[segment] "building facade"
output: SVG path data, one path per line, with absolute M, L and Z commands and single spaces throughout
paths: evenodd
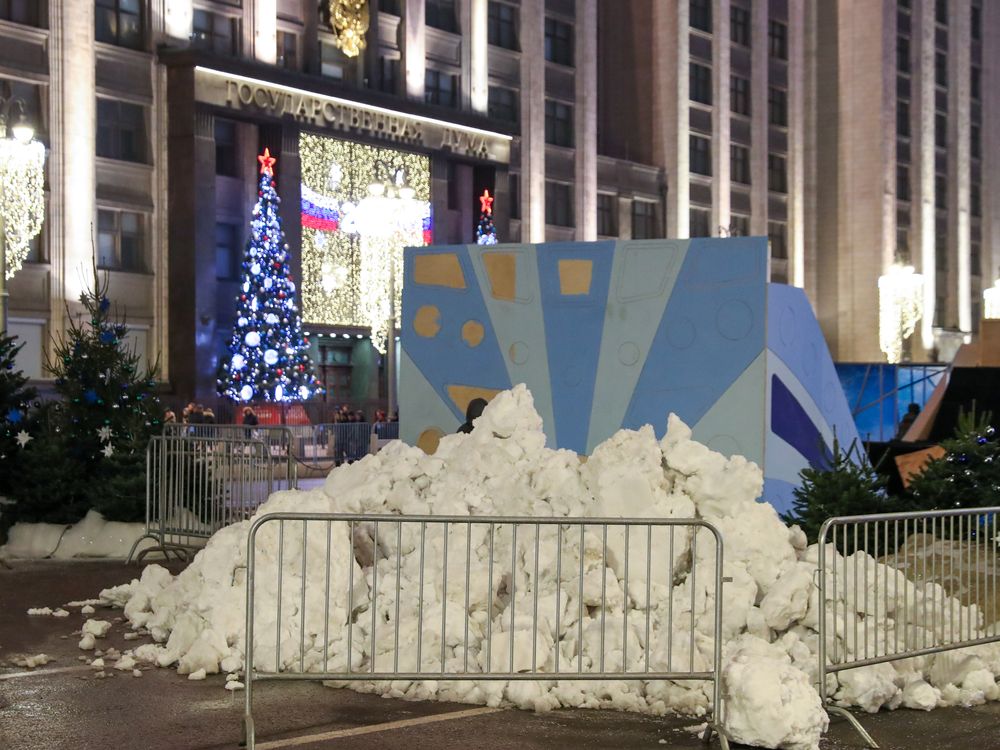
M 367 251 L 362 235 L 348 236 L 309 212 L 324 210 L 325 201 L 355 202 L 370 182 L 412 180 L 429 209 L 424 241 L 439 244 L 473 241 L 482 190 L 496 194 L 495 221 L 502 242 L 663 235 L 665 183 L 660 168 L 597 156 L 597 0 L 371 0 L 365 48 L 354 58 L 338 49 L 325 4 L 307 0 L 14 0 L 0 4 L 1 87 L 27 101 L 40 138 L 48 147 L 47 220 L 27 264 L 10 284 L 11 330 L 27 343 L 20 362 L 32 377 L 45 378 L 44 364 L 95 267 L 108 274 L 111 299 L 126 312 L 134 346 L 159 363 L 161 376 L 177 399 L 210 400 L 220 357 L 232 329 L 239 270 L 256 192 L 256 155 L 266 146 L 277 156 L 276 178 L 305 327 L 332 400 L 373 408 L 385 397 L 383 358 L 371 346 L 368 329 L 352 310 L 363 291 L 339 261 Z

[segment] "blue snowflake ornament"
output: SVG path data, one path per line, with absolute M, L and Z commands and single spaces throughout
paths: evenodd
M 89 389 L 83 393 L 83 397 L 84 401 L 90 404 L 97 402 L 98 398 L 96 391 L 92 389 Z
M 13 408 L 7 413 L 6 417 L 7 421 L 13 424 L 17 424 L 21 422 L 23 415 L 19 410 Z

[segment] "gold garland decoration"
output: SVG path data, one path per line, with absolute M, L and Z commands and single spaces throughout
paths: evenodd
M 366 46 L 365 35 L 369 28 L 369 11 L 367 0 L 328 0 L 330 25 L 335 35 L 335 45 L 349 58 L 357 57 Z

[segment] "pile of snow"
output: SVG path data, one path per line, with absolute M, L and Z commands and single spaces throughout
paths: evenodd
M 7 543 L 0 548 L 0 557 L 29 559 L 89 557 L 96 558 L 126 558 L 134 543 L 145 533 L 145 525 L 140 523 L 108 522 L 96 511 L 90 510 L 83 519 L 72 525 L 44 523 L 17 523 L 9 530 Z M 140 550 L 151 546 L 155 543 L 147 538 L 139 545 Z
M 579 619 L 580 530 L 542 532 L 543 561 L 535 574 L 533 530 L 519 534 L 514 565 L 510 563 L 511 528 L 496 528 L 495 576 L 489 580 L 489 526 L 476 525 L 471 547 L 471 594 L 465 610 L 466 530 L 453 527 L 446 541 L 438 524 L 428 529 L 425 554 L 430 561 L 449 548 L 449 584 L 444 592 L 439 567 L 424 567 L 422 661 L 416 665 L 419 544 L 412 528 L 400 538 L 400 603 L 396 600 L 396 534 L 383 531 L 375 545 L 370 529 L 357 529 L 352 540 L 346 523 L 332 525 L 330 568 L 326 566 L 326 525 L 313 525 L 305 542 L 307 611 L 298 610 L 303 548 L 301 524 L 288 523 L 284 531 L 280 623 L 277 586 L 278 524 L 267 524 L 258 535 L 256 666 L 298 668 L 300 639 L 305 644 L 304 667 L 318 671 L 328 650 L 330 670 L 368 670 L 374 657 L 379 671 L 392 669 L 397 631 L 400 669 L 439 670 L 442 645 L 436 631 L 446 616 L 445 669 L 462 670 L 468 631 L 470 670 L 483 667 L 486 651 L 507 656 L 512 639 L 515 670 L 530 667 L 533 655 L 545 671 L 553 671 L 557 649 L 562 670 L 598 668 L 604 621 L 606 669 L 620 670 L 627 650 L 628 670 L 641 671 L 648 653 L 650 670 L 666 670 L 671 642 L 673 669 L 712 667 L 715 548 L 709 531 L 678 531 L 672 559 L 667 545 L 654 541 L 652 597 L 646 602 L 645 539 L 630 539 L 631 567 L 626 587 L 624 572 L 625 542 L 618 532 L 609 533 L 607 568 L 602 563 L 599 527 L 589 528 L 583 548 L 583 622 Z M 445 436 L 433 457 L 397 442 L 362 461 L 333 470 L 322 490 L 276 492 L 258 512 L 292 511 L 492 516 L 700 518 L 714 524 L 725 540 L 724 675 L 724 719 L 732 739 L 752 745 L 799 750 L 815 748 L 829 721 L 815 691 L 818 596 L 812 580 L 818 556 L 799 529 L 786 527 L 769 504 L 755 502 L 762 489 L 761 470 L 741 457 L 726 458 L 691 439 L 690 429 L 672 415 L 665 438 L 658 442 L 651 427 L 616 433 L 583 464 L 573 452 L 547 449 L 541 421 L 525 386 L 517 386 L 492 400 L 470 435 Z M 249 522 L 221 529 L 178 577 L 153 564 L 136 581 L 101 592 L 103 603 L 124 607 L 126 620 L 156 640 L 131 652 L 137 662 L 172 667 L 194 679 L 213 673 L 235 673 L 243 667 L 246 543 Z M 711 707 L 711 684 L 695 681 L 552 681 L 541 682 L 442 681 L 350 683 L 351 688 L 398 697 L 512 705 L 539 710 L 570 706 L 705 716 Z M 829 677 L 829 692 L 837 703 L 871 710 L 902 705 L 922 708 L 995 699 L 1000 648 L 991 646 L 854 670 Z M 843 601 L 862 601 L 841 585 L 835 635 L 839 650 L 853 656 L 864 646 L 851 637 L 855 631 L 903 643 L 920 635 L 914 622 L 927 596 L 943 597 L 870 559 L 868 587 L 884 576 L 900 576 L 899 597 L 886 611 L 845 613 Z M 979 611 L 944 597 L 945 607 L 982 627 Z M 555 534 L 564 533 L 562 566 L 555 565 Z M 373 606 L 378 629 L 377 654 L 370 653 Z M 322 594 L 328 580 L 332 591 L 327 619 Z M 537 594 L 540 617 L 535 628 L 529 614 Z M 348 612 L 347 581 L 354 580 L 353 609 Z M 346 622 L 352 623 L 352 652 L 347 649 Z M 554 615 L 557 600 L 561 604 L 558 632 Z M 662 575 L 673 564 L 673 585 Z M 511 589 L 516 616 L 511 629 Z M 381 558 L 376 577 L 371 560 Z

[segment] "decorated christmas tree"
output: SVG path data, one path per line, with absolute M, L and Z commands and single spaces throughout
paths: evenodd
M 493 245 L 497 244 L 498 240 L 492 216 L 492 205 L 494 201 L 494 197 L 490 196 L 488 189 L 479 198 L 481 205 L 481 214 L 477 230 L 477 244 L 482 245 Z
M 10 489 L 16 472 L 10 468 L 17 455 L 33 438 L 31 407 L 36 394 L 33 388 L 27 386 L 28 379 L 21 370 L 17 369 L 15 359 L 23 344 L 18 344 L 16 338 L 0 333 L 0 496 L 5 495 Z
M 954 437 L 940 443 L 947 453 L 942 457 L 928 462 L 921 472 L 911 480 L 909 500 L 914 510 L 992 507 L 1000 504 L 1000 437 L 991 422 L 991 414 L 977 415 L 973 411 L 959 416 Z
M 273 176 L 274 159 L 267 148 L 257 159 L 261 164 L 257 205 L 253 209 L 251 231 L 242 266 L 242 282 L 237 302 L 236 320 L 227 355 L 221 364 L 217 391 L 235 401 L 261 401 L 284 402 L 308 399 L 317 392 L 318 384 L 307 350 L 309 344 L 302 336 L 298 311 L 295 301 L 295 287 L 288 269 L 288 248 L 284 241 L 278 209 L 280 203 Z

